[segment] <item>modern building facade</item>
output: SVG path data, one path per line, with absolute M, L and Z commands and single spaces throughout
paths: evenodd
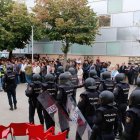
M 100 33 L 101 35 L 96 37 L 96 41 L 95 45 L 98 51 L 100 47 L 99 55 L 124 56 L 140 56 L 140 0 L 90 0 L 90 3 L 89 3 L 94 10 L 96 13 L 97 11 L 98 16 L 109 16 L 110 18 L 110 24 L 105 27 L 101 27 L 100 29 Z
M 84 55 L 115 56 L 140 56 L 140 0 L 89 0 L 89 4 L 94 11 L 96 12 L 99 17 L 99 19 L 103 19 L 101 24 L 102 26 L 99 30 L 99 35 L 96 36 L 96 40 L 92 47 L 84 45 L 80 45 L 76 44 L 72 45 L 69 54 L 76 55 Z M 59 41 L 49 42 L 42 40 L 44 41 L 34 42 L 34 53 L 37 54 L 62 54 L 61 48 L 61 44 Z M 31 53 L 31 44 L 29 44 L 28 47 L 22 50 L 17 50 L 14 52 L 23 53 Z
M 140 56 L 140 0 L 89 0 L 89 4 L 94 11 L 96 12 L 99 17 L 107 17 L 108 21 L 107 24 L 103 25 L 99 30 L 100 35 L 97 35 L 96 40 L 96 42 L 91 46 L 93 47 L 81 45 L 76 44 L 72 45 L 71 49 L 69 53 L 71 54 L 78 55 L 97 55 L 118 56 Z M 61 54 L 61 43 L 56 41 L 52 42 L 40 42 L 35 43 L 35 50 L 39 53 L 44 52 L 42 53 L 53 54 Z M 38 49 L 36 48 L 41 48 L 42 49 Z M 39 52 L 37 51 L 40 50 Z

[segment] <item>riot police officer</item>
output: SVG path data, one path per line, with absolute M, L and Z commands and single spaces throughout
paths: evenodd
M 128 99 L 129 91 L 130 87 L 129 84 L 124 81 L 125 79 L 125 75 L 123 73 L 119 73 L 121 74 L 116 75 L 115 80 L 117 84 L 116 85 L 114 89 L 114 93 L 113 91 L 115 98 L 115 100 L 118 110 L 120 122 L 119 131 L 119 136 L 123 135 L 122 134 L 122 130 L 123 126 L 122 128 L 122 122 L 124 125 L 125 119 L 125 112 L 127 108 L 128 103 Z
M 78 85 L 79 82 L 78 79 L 76 72 L 76 69 L 72 67 L 70 67 L 68 71 L 71 73 L 71 81 L 73 85 Z M 76 100 L 76 92 L 77 90 L 75 88 L 74 93 L 74 97 Z
M 129 101 L 130 108 L 128 111 L 127 109 L 125 122 L 124 129 L 124 139 L 127 140 L 140 140 L 140 90 L 134 90 L 131 95 L 130 94 Z
M 115 140 L 115 136 L 114 133 L 116 133 L 117 126 L 118 120 L 117 110 L 114 106 L 114 96 L 112 92 L 106 90 L 106 91 L 101 92 L 99 96 L 100 102 L 101 102 L 101 106 L 96 110 L 95 120 L 94 121 L 94 125 L 92 129 L 92 133 L 90 139 L 91 140 Z
M 112 92 L 113 92 L 115 84 L 115 83 L 112 79 L 111 81 L 111 76 L 110 72 L 103 72 L 102 75 L 102 80 L 100 85 L 99 88 L 100 91 L 108 90 Z
M 72 84 L 71 79 L 71 74 L 68 72 L 66 72 L 61 74 L 60 73 L 59 80 L 58 92 L 57 99 L 59 104 L 64 111 L 69 115 L 69 102 L 68 102 L 69 100 L 68 99 L 72 97 L 72 98 L 75 104 L 75 99 L 76 101 L 74 94 L 74 90 L 77 88 L 79 88 L 83 86 L 83 85 L 76 86 Z M 65 119 L 63 114 L 60 112 L 59 111 L 60 126 L 62 131 L 68 130 L 69 132 L 69 125 L 68 120 Z M 62 129 L 65 128 L 67 129 Z
M 45 77 L 45 83 L 42 84 L 43 93 L 46 94 L 48 94 L 49 91 L 49 95 L 53 97 L 52 98 L 56 100 L 57 96 L 57 93 L 58 89 L 56 84 L 55 83 L 55 79 L 54 75 L 50 74 L 47 74 Z M 48 130 L 51 126 L 55 126 L 55 123 L 51 117 L 44 108 L 43 111 L 45 121 L 46 127 Z M 47 89 L 48 92 L 46 92 Z
M 90 70 L 89 74 L 89 78 L 90 77 L 94 79 L 95 79 L 97 87 L 98 90 L 101 80 L 97 75 L 97 74 L 96 70 Z
M 59 104 L 64 111 L 68 116 L 68 105 L 67 107 L 68 96 L 73 96 L 74 98 L 74 91 L 73 84 L 71 82 L 71 74 L 69 72 L 65 72 L 65 73 L 60 74 L 59 79 L 59 83 L 58 92 L 57 99 Z M 65 130 L 69 131 L 69 123 L 68 121 L 61 112 L 61 111 L 58 110 L 59 115 L 59 119 L 61 130 L 61 131 L 65 131 Z
M 63 66 L 59 66 L 57 69 L 56 74 L 56 83 L 58 83 L 58 80 L 61 73 L 64 73 L 64 69 Z
M 140 90 L 140 78 L 138 77 L 136 82 L 137 88 L 136 86 L 135 90 Z
M 7 92 L 8 99 L 10 107 L 10 110 L 13 110 L 13 106 L 14 104 L 14 109 L 17 109 L 17 105 L 16 92 L 16 85 L 17 87 L 16 82 L 16 75 L 13 71 L 13 67 L 14 66 L 11 65 L 7 66 L 7 71 L 5 75 L 4 74 L 3 83 L 3 88 L 5 92 Z
M 34 74 L 32 78 L 32 83 L 28 84 L 27 88 L 25 92 L 27 97 L 29 97 L 29 122 L 33 124 L 34 124 L 34 120 L 35 110 L 37 109 L 38 116 L 41 124 L 43 125 L 44 123 L 44 118 L 42 112 L 42 107 L 38 100 L 37 101 L 37 97 L 40 96 L 38 95 L 42 93 L 42 89 L 41 76 L 38 74 Z
M 85 118 L 92 129 L 93 124 L 93 120 L 95 115 L 95 112 L 98 106 L 99 94 L 99 92 L 97 90 L 97 86 L 95 80 L 92 78 L 87 78 L 85 81 L 84 86 L 86 91 L 80 94 L 80 99 L 78 103 L 78 107 Z M 76 140 L 81 140 L 81 139 L 77 133 L 76 138 Z

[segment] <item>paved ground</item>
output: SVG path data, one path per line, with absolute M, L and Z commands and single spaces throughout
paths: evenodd
M 26 84 L 20 84 L 19 86 L 18 84 L 17 91 L 17 101 L 18 101 L 17 105 L 18 109 L 13 111 L 10 111 L 9 108 L 7 96 L 7 93 L 3 92 L 0 92 L 0 124 L 7 126 L 12 122 L 28 122 L 28 99 L 25 95 Z M 38 124 L 39 124 L 39 120 L 38 119 L 37 114 L 36 112 L 35 119 L 35 123 Z M 77 99 L 78 101 L 79 94 L 83 91 L 82 87 L 81 89 L 78 89 Z M 18 137 L 17 140 L 25 140 L 28 138 L 26 137 Z M 134 89 L 133 85 L 132 87 L 131 85 L 131 90 L 130 92 Z M 10 140 L 10 137 L 7 139 Z

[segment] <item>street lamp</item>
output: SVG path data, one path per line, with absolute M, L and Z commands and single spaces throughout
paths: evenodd
M 34 53 L 33 50 L 34 52 L 34 45 L 33 47 L 34 43 L 33 45 L 34 41 L 33 43 L 34 37 L 34 33 L 33 26 L 31 26 L 32 28 L 32 34 L 31 38 L 32 48 L 32 64 L 34 61 L 34 55 L 33 57 Z

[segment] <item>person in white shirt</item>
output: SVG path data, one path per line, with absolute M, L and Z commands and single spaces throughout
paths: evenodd
M 116 65 L 112 67 L 111 76 L 112 80 L 114 80 L 116 75 L 119 74 L 118 70 L 118 66 Z
M 83 82 L 83 70 L 81 64 L 82 63 L 77 63 L 77 76 L 79 81 L 79 85 L 81 85 Z
M 23 60 L 21 66 L 20 73 L 20 77 L 21 83 L 25 83 L 26 82 L 25 73 L 25 69 L 27 65 L 27 62 Z
M 35 66 L 33 68 L 33 74 L 40 74 L 41 70 L 41 69 L 38 62 L 35 62 Z

